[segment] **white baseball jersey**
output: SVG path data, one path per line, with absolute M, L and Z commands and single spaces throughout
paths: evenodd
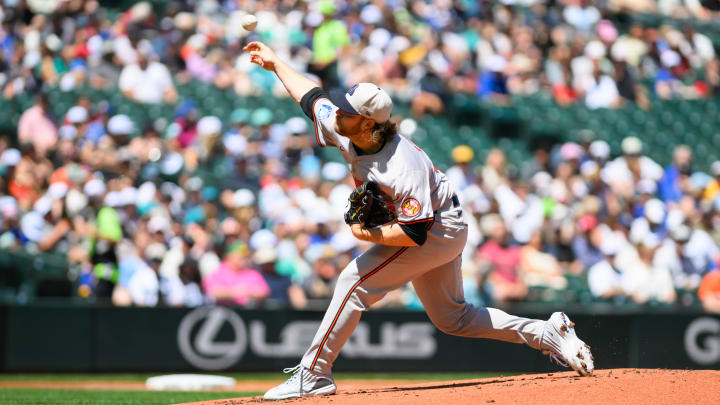
M 338 148 L 348 165 L 357 185 L 370 181 L 377 183 L 383 193 L 391 202 L 399 223 L 408 224 L 433 220 L 435 212 L 453 198 L 454 192 L 445 175 L 435 167 L 425 152 L 406 138 L 398 134 L 393 137 L 375 154 L 367 155 L 358 155 L 350 140 L 334 131 L 337 107 L 327 98 L 319 98 L 312 107 L 315 115 L 315 129 L 317 141 L 321 146 L 334 146 Z

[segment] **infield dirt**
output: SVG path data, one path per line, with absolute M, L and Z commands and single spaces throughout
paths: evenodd
M 396 384 L 387 380 L 384 385 L 379 380 L 370 385 L 365 382 L 340 381 L 337 395 L 296 399 L 273 403 L 293 403 L 305 405 L 326 404 L 338 405 L 383 404 L 428 404 L 449 405 L 472 404 L 643 404 L 720 404 L 720 371 L 712 370 L 691 371 L 686 370 L 630 369 L 596 370 L 594 377 L 579 377 L 572 372 L 524 375 L 510 377 L 430 383 L 418 383 Z M 233 405 L 267 403 L 256 397 L 187 403 L 182 405 Z

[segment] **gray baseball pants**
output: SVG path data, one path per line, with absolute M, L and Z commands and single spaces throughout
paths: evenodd
M 317 374 L 330 374 L 333 363 L 358 324 L 361 314 L 390 291 L 398 288 L 411 281 L 417 294 L 433 324 L 442 331 L 452 335 L 500 340 L 515 343 L 524 343 L 536 349 L 541 349 L 545 321 L 518 317 L 493 308 L 479 308 L 465 302 L 463 292 L 460 255 L 467 240 L 467 228 L 458 209 L 448 210 L 436 215 L 436 221 L 430 229 L 425 245 L 414 247 L 399 247 L 376 245 L 352 261 L 342 272 L 337 282 L 331 302 L 310 347 L 302 358 L 301 364 Z

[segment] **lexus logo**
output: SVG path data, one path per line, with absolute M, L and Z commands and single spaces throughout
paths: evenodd
M 247 333 L 245 325 L 241 318 L 232 310 L 222 307 L 201 307 L 190 312 L 182 319 L 178 331 L 178 345 L 184 358 L 195 367 L 206 370 L 221 370 L 233 366 L 245 353 L 247 346 Z M 233 341 L 218 341 L 218 334 L 227 321 L 233 330 Z

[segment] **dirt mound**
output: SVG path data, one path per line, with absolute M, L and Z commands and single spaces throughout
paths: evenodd
M 525 375 L 510 377 L 434 383 L 394 385 L 390 382 L 384 387 L 364 387 L 355 383 L 339 382 L 338 394 L 326 397 L 304 398 L 281 402 L 307 405 L 322 404 L 362 405 L 370 403 L 374 405 L 408 403 L 448 405 L 471 404 L 591 404 L 595 403 L 630 404 L 720 404 L 720 371 L 659 370 L 655 369 L 616 369 L 596 371 L 593 377 L 582 378 L 571 372 Z M 192 403 L 195 405 L 237 405 L 263 402 L 261 398 L 240 398 Z

